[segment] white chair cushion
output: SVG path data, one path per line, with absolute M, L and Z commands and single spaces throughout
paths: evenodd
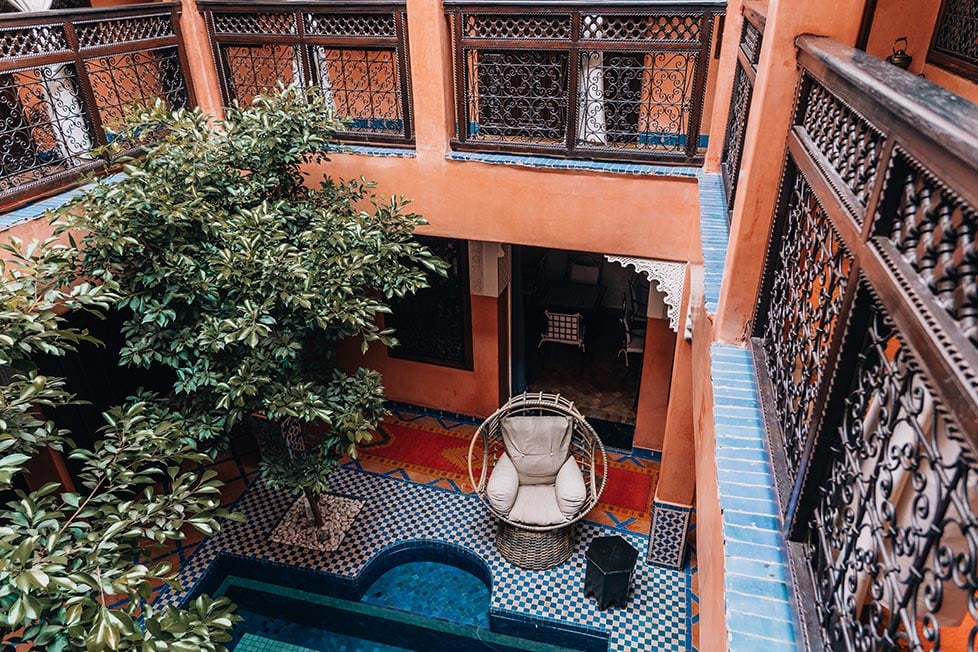
M 502 434 L 505 448 L 518 472 L 521 485 L 553 484 L 558 472 L 568 457 L 571 437 L 573 431 L 571 419 L 565 416 L 516 416 L 504 418 L 502 422 Z
M 568 520 L 577 516 L 584 504 L 587 497 L 587 491 L 583 475 L 575 458 L 571 455 L 562 466 L 555 479 L 555 496 L 558 507 L 562 513 Z
M 527 525 L 545 526 L 563 523 L 568 520 L 558 507 L 554 485 L 525 485 L 520 487 L 516 500 L 509 515 L 510 520 Z
M 486 487 L 486 495 L 492 507 L 504 515 L 508 516 L 516 500 L 519 489 L 519 478 L 516 468 L 507 454 L 503 452 L 492 469 Z

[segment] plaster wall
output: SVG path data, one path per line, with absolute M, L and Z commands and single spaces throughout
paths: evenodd
M 471 295 L 473 366 L 471 371 L 388 357 L 387 348 L 374 342 L 365 355 L 360 355 L 360 340 L 349 340 L 340 352 L 340 360 L 344 367 L 351 368 L 362 366 L 382 372 L 387 397 L 391 400 L 486 418 L 500 405 L 498 391 L 500 384 L 499 348 L 500 344 L 499 321 L 500 299 Z
M 935 28 L 941 4 L 940 0 L 879 0 L 874 14 L 866 52 L 883 59 L 891 54 L 894 41 L 904 35 L 908 40 L 907 51 L 913 58 L 909 71 L 915 74 L 922 74 L 927 79 L 978 104 L 978 84 L 938 66 L 927 63 L 926 59 Z
M 693 313 L 692 365 L 696 380 L 691 386 L 694 434 L 693 447 L 695 458 L 696 526 L 695 530 L 700 600 L 700 634 L 699 649 L 720 652 L 727 649 L 727 635 L 725 615 L 724 556 L 722 524 L 717 473 L 711 373 L 710 345 L 713 340 L 713 322 L 705 310 L 703 299 L 703 274 L 701 266 L 691 268 L 691 302 Z

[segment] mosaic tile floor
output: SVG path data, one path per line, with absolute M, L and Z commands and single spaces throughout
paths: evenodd
M 245 524 L 228 524 L 217 536 L 187 544 L 174 553 L 181 563 L 180 579 L 185 589 L 192 590 L 218 555 L 225 553 L 317 571 L 350 581 L 362 577 L 371 562 L 407 542 L 448 545 L 472 554 L 488 567 L 492 577 L 490 611 L 501 616 L 536 619 L 564 627 L 608 634 L 608 650 L 695 650 L 698 621 L 695 550 L 684 570 L 675 571 L 646 564 L 648 520 L 623 518 L 596 509 L 591 516 L 599 521 L 582 522 L 578 529 L 578 544 L 569 562 L 549 571 L 527 571 L 514 567 L 501 558 L 494 548 L 494 524 L 477 498 L 458 487 L 404 471 L 373 471 L 352 460 L 335 474 L 333 492 L 363 500 L 365 506 L 337 551 L 331 555 L 270 542 L 269 534 L 292 503 L 294 498 L 256 479 L 251 452 L 244 453 L 245 463 L 238 457 L 220 462 L 233 479 L 228 499 L 249 518 Z M 640 552 L 627 608 L 599 611 L 593 599 L 583 596 L 584 553 L 591 539 L 612 533 L 622 534 Z M 474 427 L 472 420 L 401 412 L 396 415 L 399 419 L 433 423 L 443 428 Z M 178 601 L 183 595 L 164 586 L 158 599 L 166 604 Z M 647 460 L 629 461 L 630 455 L 618 458 L 619 463 L 653 464 Z M 265 643 L 258 641 L 245 650 L 281 649 L 256 647 Z

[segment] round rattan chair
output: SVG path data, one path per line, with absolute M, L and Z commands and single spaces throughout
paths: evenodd
M 522 568 L 540 570 L 556 566 L 569 558 L 575 546 L 574 525 L 597 504 L 603 491 L 607 474 L 607 456 L 603 445 L 595 431 L 570 401 L 558 395 L 541 393 L 524 393 L 515 396 L 482 423 L 473 437 L 468 454 L 468 468 L 470 479 L 478 497 L 498 520 L 496 535 L 497 548 L 507 561 Z M 487 494 L 489 479 L 500 456 L 506 450 L 502 433 L 502 420 L 516 416 L 563 416 L 569 418 L 573 428 L 568 454 L 574 457 L 583 476 L 586 496 L 576 514 L 557 524 L 544 526 L 522 523 L 512 519 L 494 507 Z

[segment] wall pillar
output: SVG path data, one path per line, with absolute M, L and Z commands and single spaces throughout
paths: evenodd
M 198 106 L 215 117 L 223 117 L 223 103 L 216 66 L 203 16 L 198 10 L 195 0 L 181 0 L 181 8 L 180 27 L 185 51 L 189 67 L 188 71 Z
M 673 357 L 668 408 L 666 416 L 660 473 L 653 504 L 648 560 L 652 563 L 673 568 L 681 568 L 684 562 L 689 523 L 693 502 L 695 480 L 691 343 L 683 337 L 677 337 Z M 688 318 L 689 291 L 684 293 L 680 315 L 679 332 L 684 334 Z M 685 287 L 689 288 L 688 270 Z
M 741 342 L 747 338 L 756 300 L 770 227 L 779 189 L 778 182 L 785 157 L 786 135 L 792 120 L 796 82 L 798 77 L 795 38 L 803 33 L 830 36 L 850 45 L 856 42 L 865 2 L 846 0 L 813 3 L 794 0 L 770 0 L 767 7 L 755 0 L 743 0 L 743 6 L 755 9 L 767 17 L 749 120 L 744 138 L 743 155 L 730 231 L 730 247 L 727 253 L 716 324 L 715 336 L 721 342 Z M 724 46 L 727 56 L 737 48 L 738 39 L 727 30 Z

